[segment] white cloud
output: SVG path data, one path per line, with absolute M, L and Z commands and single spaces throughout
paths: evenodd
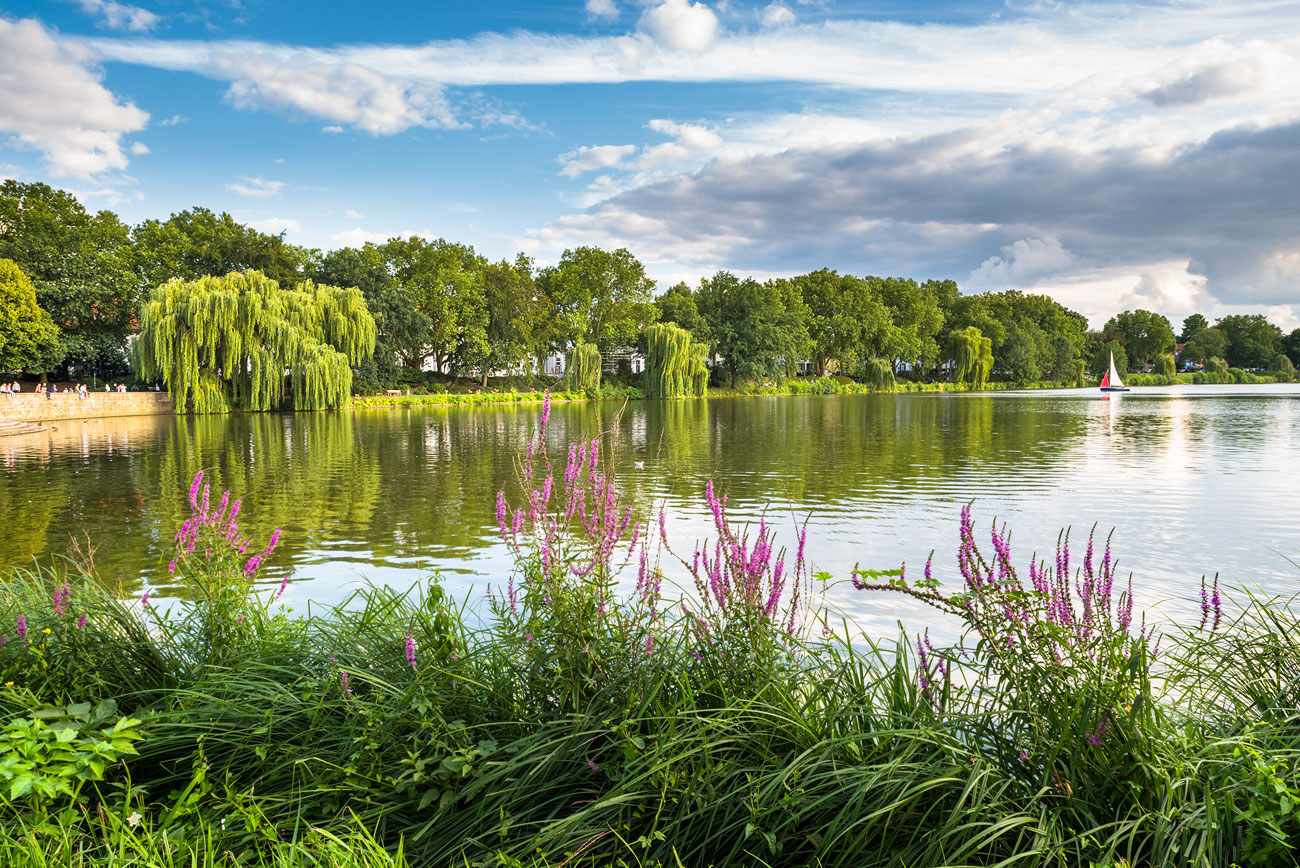
M 714 12 L 704 3 L 687 0 L 663 0 L 645 11 L 638 22 L 639 29 L 647 34 L 661 46 L 675 51 L 690 52 L 701 52 L 709 48 L 718 30 L 718 20 Z
M 89 69 L 90 55 L 82 46 L 59 42 L 36 20 L 8 21 L 0 18 L 0 131 L 12 133 L 19 145 L 41 151 L 52 174 L 84 177 L 128 166 L 128 159 L 123 150 L 122 136 L 145 128 L 149 115 L 129 102 L 123 103 L 100 83 L 99 78 Z
M 175 114 L 170 117 L 159 122 L 159 126 L 175 126 L 188 121 L 188 118 L 179 114 Z
M 153 29 L 161 20 L 160 16 L 143 8 L 119 3 L 112 0 L 73 0 L 85 13 L 99 18 L 97 24 L 108 29 L 141 32 Z
M 1043 278 L 1066 271 L 1075 265 L 1075 258 L 1063 248 L 1058 238 L 1023 238 L 1001 248 L 1000 255 L 988 257 L 971 275 L 969 282 L 972 287 L 998 289 L 1029 286 Z
M 321 130 L 322 133 L 331 134 L 341 134 L 345 132 L 343 127 L 336 125 L 326 125 Z
M 353 209 L 346 209 L 344 213 L 348 218 L 359 220 L 364 219 L 362 214 Z
M 149 154 L 150 150 L 144 143 L 137 141 L 138 142 L 133 142 L 130 148 L 130 152 L 134 155 L 140 155 Z
M 571 178 L 584 172 L 617 166 L 624 158 L 636 151 L 636 145 L 603 145 L 601 146 L 584 146 L 561 155 L 558 159 L 562 166 L 561 174 Z
M 285 233 L 301 234 L 302 230 L 301 223 L 296 219 L 276 217 L 263 219 L 246 221 L 246 225 L 261 232 L 274 235 Z
M 616 19 L 619 15 L 619 11 L 617 6 L 613 0 L 586 0 L 585 5 L 585 11 L 590 18 L 597 19 L 605 19 L 609 20 Z
M 284 183 L 276 180 L 268 180 L 257 177 L 243 177 L 243 183 L 231 183 L 226 185 L 226 189 L 230 190 L 243 196 L 254 198 L 268 198 L 278 195 L 284 187 Z
M 762 26 L 767 28 L 787 26 L 795 23 L 796 17 L 793 11 L 779 0 L 774 1 L 756 13 Z

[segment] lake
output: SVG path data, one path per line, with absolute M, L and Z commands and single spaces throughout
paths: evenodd
M 733 518 L 776 522 L 779 542 L 792 543 L 794 522 L 808 520 L 808 552 L 816 567 L 842 580 L 827 590 L 827 600 L 871 635 L 893 636 L 898 620 L 947 638 L 951 627 L 908 598 L 857 593 L 844 581 L 855 564 L 884 569 L 905 563 L 916 577 L 933 548 L 936 575 L 954 589 L 959 507 L 973 499 L 978 541 L 986 541 L 991 520 L 1008 523 L 1018 566 L 1034 551 L 1052 561 L 1058 531 L 1070 525 L 1076 562 L 1094 523 L 1100 540 L 1110 531 L 1123 574 L 1132 571 L 1138 607 L 1157 605 L 1162 617 L 1194 616 L 1202 574 L 1287 595 L 1300 589 L 1295 497 L 1300 486 L 1300 385 L 1142 388 L 1107 398 L 1093 389 L 1025 392 L 731 398 L 627 404 L 556 404 L 547 438 L 554 456 L 563 456 L 569 439 L 601 436 L 615 452 L 620 484 L 647 513 L 665 504 L 674 547 L 687 552 L 712 529 L 702 490 L 709 477 L 728 498 Z M 487 583 L 504 581 L 511 564 L 494 523 L 495 492 L 517 493 L 516 456 L 538 421 L 540 404 L 193 417 L 148 417 L 59 422 L 46 432 L 0 439 L 0 568 L 67 552 L 72 541 L 92 550 L 99 574 L 121 581 L 124 595 L 149 587 L 157 597 L 184 596 L 165 573 L 173 534 L 187 514 L 188 481 L 201 468 L 245 500 L 241 526 L 258 541 L 283 526 L 283 541 L 264 577 L 276 583 L 290 570 L 289 605 L 339 601 L 365 580 L 404 588 L 439 569 L 455 594 L 478 601 Z

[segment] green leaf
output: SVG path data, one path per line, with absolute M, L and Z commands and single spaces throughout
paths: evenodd
M 9 795 L 10 800 L 16 799 L 26 795 L 30 792 L 34 781 L 34 776 L 29 773 L 23 773 L 18 775 L 12 780 Z

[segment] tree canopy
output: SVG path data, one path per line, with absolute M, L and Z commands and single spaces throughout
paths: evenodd
M 31 282 L 17 265 L 11 260 L 0 258 L 0 371 L 21 371 L 33 373 L 43 373 L 52 369 L 65 355 L 58 330 L 48 313 L 38 305 L 35 290 Z
M 751 278 L 740 279 L 729 272 L 720 271 L 712 278 L 703 280 L 696 296 L 697 304 L 712 337 L 712 350 L 724 357 L 733 388 L 738 381 L 778 375 L 803 356 L 808 341 L 806 329 L 798 310 L 792 310 L 789 303 L 793 300 L 774 282 L 761 283 Z
M 138 369 L 147 377 L 161 377 L 171 392 L 178 410 L 191 409 L 197 413 L 223 412 L 228 409 L 264 410 L 279 408 L 288 397 L 296 410 L 334 409 L 350 401 L 352 368 L 373 353 L 376 327 L 360 291 L 304 282 L 286 290 L 257 270 L 187 281 L 171 281 L 156 288 L 142 310 L 140 335 L 134 346 Z
M 1103 334 L 1108 341 L 1116 341 L 1124 347 L 1128 366 L 1137 367 L 1153 363 L 1160 354 L 1173 351 L 1175 343 L 1173 329 L 1167 318 L 1151 311 L 1140 309 L 1122 312 L 1109 320 L 1103 330 Z
M 38 183 L 27 184 L 9 179 L 0 185 L 0 258 L 12 260 L 30 280 L 39 305 L 59 328 L 64 352 L 55 364 L 65 362 L 117 366 L 124 364 L 126 337 L 134 325 L 141 296 L 139 283 L 132 267 L 134 253 L 129 230 L 111 211 L 89 213 L 72 194 Z

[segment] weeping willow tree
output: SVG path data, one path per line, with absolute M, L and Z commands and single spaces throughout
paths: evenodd
M 952 332 L 949 339 L 948 355 L 953 365 L 953 382 L 958 383 L 965 383 L 974 388 L 980 388 L 985 385 L 993 367 L 992 340 L 983 336 L 977 327 L 971 326 L 959 331 Z
M 874 389 L 885 391 L 894 389 L 895 379 L 891 365 L 887 361 L 877 358 L 870 358 L 865 361 L 864 368 L 864 382 Z
M 650 398 L 677 398 L 702 396 L 707 385 L 708 371 L 703 362 L 704 348 L 693 340 L 688 331 L 674 324 L 664 323 L 650 326 L 647 330 L 647 363 L 645 377 L 645 395 Z
M 1173 376 L 1176 371 L 1176 364 L 1174 355 L 1166 353 L 1158 356 L 1155 362 L 1153 373 L 1165 376 Z
M 1290 382 L 1295 379 L 1296 371 L 1294 364 L 1288 356 L 1283 353 L 1278 353 L 1270 369 L 1279 381 Z
M 1206 361 L 1203 369 L 1205 374 L 1210 374 L 1225 378 L 1229 376 L 1229 367 L 1225 359 L 1214 357 Z
M 579 343 L 566 353 L 566 367 L 568 388 L 575 390 L 594 390 L 600 387 L 601 375 L 601 356 L 595 344 L 589 343 Z
M 374 352 L 376 326 L 360 291 L 304 282 L 286 290 L 257 270 L 189 281 L 173 281 L 156 288 L 141 310 L 140 333 L 132 348 L 136 369 L 144 379 L 161 378 L 168 386 L 178 410 L 189 409 L 198 414 L 224 412 L 234 408 L 256 411 L 276 409 L 290 403 L 297 410 L 333 409 L 346 405 L 351 396 L 352 368 Z

